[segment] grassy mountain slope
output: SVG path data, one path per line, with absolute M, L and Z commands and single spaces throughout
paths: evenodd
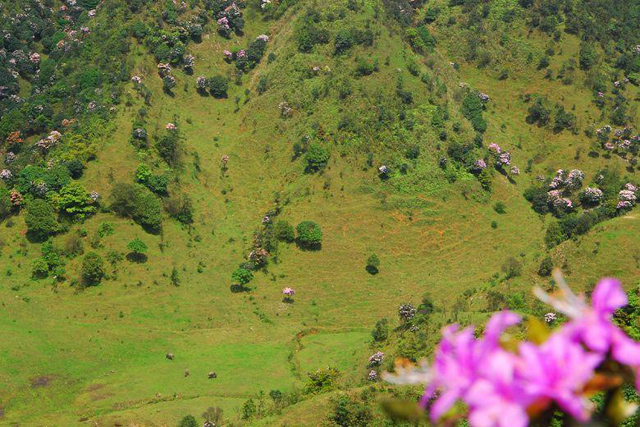
M 488 316 L 486 292 L 521 293 L 529 305 L 531 285 L 549 283 L 537 274 L 541 259 L 549 254 L 574 286 L 586 288 L 603 275 L 614 275 L 631 287 L 639 284 L 638 211 L 601 222 L 584 235 L 547 249 L 544 240 L 546 227 L 555 219 L 535 213 L 521 193 L 540 175 L 550 176 L 558 169 L 582 168 L 589 180 L 604 166 L 615 167 L 632 182 L 637 172 L 618 156 L 589 156 L 593 142 L 583 134 L 592 123 L 603 124 L 580 69 L 571 85 L 546 79 L 542 72 L 513 58 L 496 65 L 495 73 L 463 58 L 455 26 L 445 26 L 448 16 L 466 12 L 436 1 L 444 12 L 429 26 L 438 42 L 434 51 L 424 55 L 412 51 L 401 25 L 390 17 L 387 1 L 344 2 L 298 1 L 277 19 L 264 19 L 254 1 L 244 11 L 244 34 L 221 37 L 210 22 L 200 42 L 189 42 L 187 51 L 196 58 L 192 75 L 174 66 L 175 87 L 167 94 L 157 73 L 157 61 L 145 46 L 133 37 L 126 58 L 133 75 L 140 75 L 152 98 L 147 107 L 131 82 L 123 83 L 122 101 L 109 118 L 113 128 L 99 143 L 97 154 L 79 181 L 88 189 L 97 189 L 106 201 L 116 182 L 132 182 L 140 162 L 170 176 L 170 197 L 189 196 L 194 207 L 194 222 L 186 226 L 165 214 L 161 233 L 148 234 L 135 222 L 104 209 L 50 239 L 60 248 L 68 248 L 79 235 L 86 252 L 95 251 L 106 258 L 111 249 L 126 255 L 128 242 L 136 236 L 148 245 L 147 262 L 137 263 L 124 259 L 106 267 L 109 277 L 96 287 L 70 286 L 70 279 L 80 276 L 82 256 L 65 256 L 68 280 L 32 279 L 31 265 L 40 255 L 42 243 L 28 241 L 23 212 L 0 225 L 1 255 L 0 314 L 0 424 L 41 425 L 176 425 L 185 414 L 199 415 L 212 405 L 222 408 L 226 420 L 249 425 L 319 425 L 327 420 L 331 395 L 305 396 L 282 412 L 241 422 L 243 404 L 262 390 L 301 393 L 309 373 L 330 365 L 340 369 L 339 389 L 365 387 L 367 357 L 377 350 L 369 334 L 376 321 L 386 316 L 395 327 L 398 306 L 430 294 L 438 309 L 431 320 L 434 337 L 439 325 L 452 320 L 481 322 Z M 476 133 L 460 111 L 466 92 L 461 82 L 492 96 L 484 114 L 488 124 L 483 140 L 508 149 L 523 173 L 517 177 L 493 172 L 491 192 L 484 190 L 475 175 L 451 160 L 444 170 L 438 163 L 452 141 L 472 141 Z M 265 214 L 274 209 L 292 224 L 311 219 L 323 227 L 322 249 L 311 251 L 281 242 L 276 261 L 254 274 L 250 292 L 234 292 L 231 274 L 246 258 Z M 559 132 L 527 124 L 527 93 L 542 94 L 570 109 L 577 116 L 578 133 Z M 137 150 L 129 140 L 141 107 L 152 144 L 166 133 L 165 124 L 175 122 L 180 134 L 179 162 L 171 167 L 153 149 Z M 244 48 L 261 33 L 270 37 L 264 59 L 235 83 L 234 65 L 226 63 L 221 51 Z M 298 51 L 297 31 L 307 20 L 311 6 L 320 13 L 332 43 L 316 45 L 309 54 Z M 292 147 L 306 137 L 331 152 L 327 166 L 318 173 L 305 172 L 305 152 L 296 158 Z M 336 34 L 348 27 L 373 30 L 373 46 L 357 45 L 340 55 L 334 55 Z M 231 78 L 226 99 L 196 93 L 195 78 L 217 74 Z M 536 31 L 526 35 L 524 22 L 516 22 L 507 32 L 522 39 L 523 50 L 541 56 L 549 37 Z M 578 54 L 579 39 L 566 33 L 557 44 L 551 67 Z M 522 273 L 507 280 L 501 266 L 512 256 L 522 265 Z M 149 21 L 167 5 L 155 1 L 148 10 L 128 17 Z M 374 251 L 381 258 L 380 274 L 372 275 L 365 270 L 365 260 Z M 637 124 L 637 85 L 626 88 L 632 107 L 631 124 Z M 441 128 L 432 125 L 439 106 L 448 109 L 449 118 Z M 282 302 L 282 287 L 296 288 L 294 303 Z M 112 224 L 114 234 L 95 238 L 102 223 Z M 411 104 L 398 97 L 399 76 L 403 91 L 412 92 Z M 379 70 L 357 77 L 363 62 Z M 381 179 L 378 166 L 391 167 L 389 179 Z M 282 118 L 280 105 L 285 100 L 293 112 Z M 420 148 L 416 159 L 405 156 L 415 145 Z M 227 171 L 221 171 L 221 156 L 229 155 Z M 509 67 L 509 78 L 501 81 L 496 74 Z M 495 202 L 505 204 L 505 214 L 496 213 Z M 260 79 L 267 79 L 266 92 L 259 94 Z M 415 12 L 419 18 L 432 3 Z

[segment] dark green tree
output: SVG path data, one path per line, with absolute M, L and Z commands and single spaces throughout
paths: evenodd
M 310 172 L 314 172 L 318 171 L 322 169 L 327 165 L 330 155 L 329 151 L 324 147 L 317 143 L 311 143 L 309 147 L 305 157 L 307 165 L 306 170 Z
M 186 415 L 181 421 L 178 426 L 179 427 L 199 427 L 198 423 L 194 416 L 190 415 Z
M 131 252 L 129 258 L 135 261 L 144 261 L 146 258 L 146 253 L 148 249 L 147 245 L 139 238 L 136 238 L 128 243 L 127 248 Z
M 32 233 L 35 238 L 43 239 L 55 233 L 59 230 L 58 222 L 52 206 L 47 201 L 40 199 L 33 199 L 28 205 L 25 217 L 25 222 L 30 233 Z
M 277 239 L 282 241 L 289 242 L 293 242 L 295 238 L 294 229 L 292 225 L 288 221 L 284 220 L 277 220 L 274 226 L 274 232 Z
M 373 338 L 375 342 L 381 342 L 387 340 L 389 331 L 388 321 L 385 317 L 377 322 L 374 328 L 371 333 Z
M 304 248 L 313 249 L 319 248 L 322 242 L 322 231 L 319 225 L 312 221 L 304 221 L 300 223 L 296 226 L 297 234 L 297 241 L 300 246 Z
M 552 259 L 549 257 L 545 257 L 542 261 L 539 268 L 538 273 L 538 275 L 542 277 L 546 277 L 550 276 L 554 266 L 553 263 Z
M 242 285 L 244 285 L 248 283 L 253 279 L 253 275 L 251 271 L 245 268 L 241 267 L 240 267 L 233 272 L 231 278 L 233 282 Z
M 227 94 L 228 88 L 228 79 L 221 75 L 215 75 L 209 79 L 209 89 L 212 96 L 216 98 L 225 98 L 229 95 Z
M 104 261 L 101 256 L 94 252 L 89 252 L 84 256 L 82 264 L 82 277 L 85 284 L 91 286 L 99 284 L 105 275 L 104 265 Z
M 377 274 L 379 272 L 380 260 L 378 256 L 375 253 L 368 257 L 366 264 L 366 271 L 373 275 Z

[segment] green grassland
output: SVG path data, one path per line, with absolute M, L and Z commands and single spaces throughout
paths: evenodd
M 309 372 L 329 366 L 340 369 L 339 388 L 346 391 L 366 386 L 366 359 L 377 349 L 369 334 L 376 321 L 386 316 L 395 328 L 399 304 L 418 301 L 428 291 L 439 309 L 432 319 L 433 339 L 445 321 L 480 322 L 486 320 L 486 291 L 492 289 L 509 294 L 520 293 L 531 303 L 530 287 L 550 281 L 537 275 L 539 263 L 547 254 L 563 269 L 570 284 L 584 290 L 604 275 L 618 276 L 630 289 L 640 284 L 640 225 L 637 210 L 599 224 L 587 234 L 546 250 L 543 233 L 553 218 L 536 215 L 522 195 L 538 174 L 549 176 L 557 169 L 582 168 L 589 179 L 605 165 L 617 167 L 624 176 L 637 180 L 621 158 L 588 157 L 592 141 L 583 134 L 589 124 L 603 124 L 579 73 L 571 86 L 547 78 L 515 57 L 503 59 L 511 77 L 499 81 L 497 69 L 478 68 L 461 56 L 454 26 L 430 25 L 439 43 L 434 52 L 423 57 L 410 49 L 396 24 L 383 24 L 382 2 L 366 0 L 358 12 L 350 12 L 350 26 L 371 26 L 377 36 L 372 47 L 356 46 L 347 55 L 333 56 L 333 45 L 318 46 L 309 54 L 297 52 L 293 30 L 310 2 L 299 2 L 277 20 L 264 20 L 255 9 L 246 9 L 244 34 L 226 39 L 210 30 L 187 50 L 197 58 L 193 76 L 175 69 L 177 84 L 171 96 L 164 94 L 154 58 L 136 41 L 127 57 L 153 95 L 145 121 L 151 135 L 161 135 L 167 122 L 177 123 L 182 139 L 180 167 L 170 169 L 151 152 L 137 151 L 129 141 L 133 118 L 144 103 L 130 82 L 125 84 L 124 103 L 116 107 L 113 132 L 103 139 L 80 182 L 107 196 L 116 182 L 133 182 L 136 166 L 143 161 L 170 173 L 173 185 L 192 199 L 196 216 L 191 227 L 166 218 L 160 234 L 149 234 L 133 221 L 102 211 L 51 240 L 61 247 L 82 229 L 84 248 L 105 255 L 111 248 L 126 254 L 127 243 L 136 236 L 150 247 L 144 264 L 125 260 L 107 267 L 109 278 L 97 286 L 80 289 L 52 279 L 31 279 L 31 264 L 40 254 L 40 243 L 29 243 L 22 214 L 0 224 L 0 390 L 0 425 L 49 426 L 93 425 L 174 426 L 187 414 L 198 416 L 209 407 L 219 407 L 234 425 L 323 425 L 336 391 L 302 398 L 300 402 L 261 419 L 241 421 L 241 407 L 247 399 L 271 390 L 301 394 Z M 474 134 L 455 107 L 461 100 L 460 81 L 490 95 L 484 141 L 506 147 L 522 170 L 532 158 L 532 170 L 511 180 L 495 173 L 491 192 L 484 191 L 473 175 L 459 169 L 452 183 L 436 161 L 444 151 L 430 123 L 436 103 L 450 102 L 451 121 L 462 121 L 461 138 Z M 304 250 L 281 242 L 277 262 L 254 274 L 250 292 L 232 293 L 230 275 L 245 258 L 264 214 L 274 208 L 279 198 L 282 217 L 294 224 L 310 219 L 322 226 L 322 250 Z M 398 75 L 415 100 L 407 113 L 416 116 L 420 137 L 406 137 L 420 145 L 420 156 L 411 163 L 409 173 L 381 181 L 376 167 L 403 156 L 405 145 L 397 128 L 351 132 L 337 129 L 342 116 L 352 115 L 356 126 L 365 127 L 377 94 L 394 99 Z M 221 50 L 244 46 L 262 33 L 270 35 L 267 52 L 276 54 L 272 63 L 264 59 L 236 85 L 232 80 L 226 100 L 197 94 L 195 76 L 219 74 L 231 77 L 233 66 L 224 62 Z M 541 93 L 573 110 L 581 132 L 556 132 L 525 123 L 528 106 L 521 97 L 528 93 Z M 320 174 L 304 173 L 304 158 L 292 161 L 292 145 L 308 132 L 331 148 L 330 162 Z M 549 38 L 536 32 L 528 33 L 516 23 L 510 33 L 521 51 L 541 55 Z M 566 33 L 557 44 L 562 53 L 552 58 L 551 68 L 578 53 L 579 39 Z M 406 69 L 412 60 L 447 90 L 439 96 Z M 356 57 L 379 60 L 379 72 L 354 79 Z M 511 256 L 523 263 L 522 275 L 502 281 L 501 266 Z M 352 96 L 340 101 L 333 86 L 343 78 L 352 81 Z M 372 275 L 365 270 L 365 260 L 374 251 L 381 258 L 380 274 Z M 101 223 L 107 222 L 116 231 L 88 248 Z M 313 2 L 323 13 L 344 8 L 343 2 L 320 0 Z M 66 270 L 71 278 L 79 275 L 81 256 L 67 260 Z M 281 118 L 278 106 L 284 99 L 294 108 L 291 118 Z M 297 289 L 293 304 L 283 302 L 281 290 L 287 286 Z M 262 77 L 268 77 L 269 87 L 262 95 L 255 88 Z M 638 87 L 630 85 L 628 96 L 637 108 Z M 221 173 L 220 157 L 230 156 L 227 173 Z M 505 214 L 497 214 L 493 207 L 498 200 L 506 205 Z M 332 71 L 308 76 L 313 65 Z M 172 269 L 178 271 L 179 287 L 171 283 Z M 344 23 L 330 23 L 332 34 Z M 207 379 L 209 371 L 216 371 L 217 379 Z M 367 152 L 373 153 L 373 163 L 367 164 Z M 393 340 L 384 349 L 393 353 Z M 458 72 L 448 62 L 461 64 Z M 496 8 L 511 2 L 496 2 Z

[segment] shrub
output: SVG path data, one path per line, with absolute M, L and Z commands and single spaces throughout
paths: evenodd
M 98 236 L 101 237 L 110 236 L 114 234 L 115 230 L 112 224 L 110 223 L 105 222 L 101 223 L 97 231 Z
M 163 90 L 168 93 L 176 86 L 176 81 L 174 77 L 172 76 L 166 76 L 162 79 L 163 83 Z
M 85 168 L 84 164 L 79 160 L 78 159 L 74 159 L 68 161 L 64 163 L 64 165 L 67 169 L 70 175 L 73 179 L 77 179 L 81 177 Z
M 545 257 L 542 261 L 539 267 L 538 274 L 538 275 L 542 277 L 546 277 L 550 276 L 554 266 L 553 263 L 552 259 L 549 257 Z
M 547 105 L 546 98 L 541 97 L 537 97 L 536 101 L 528 108 L 528 115 L 526 119 L 530 123 L 537 123 L 541 126 L 545 125 L 550 121 L 551 111 Z
M 196 418 L 191 415 L 186 415 L 181 421 L 178 426 L 179 427 L 199 427 L 199 423 L 198 425 Z
M 66 214 L 77 219 L 83 219 L 88 215 L 95 213 L 97 209 L 86 188 L 76 181 L 73 181 L 61 189 L 59 196 L 55 198 L 57 202 L 59 209 Z
M 153 192 L 160 195 L 167 195 L 168 193 L 169 177 L 166 175 L 152 175 L 149 179 L 146 184 L 147 188 L 148 188 Z
M 245 420 L 249 420 L 253 418 L 256 414 L 257 410 L 254 400 L 250 398 L 243 404 L 242 411 L 242 419 Z
M 334 46 L 334 54 L 339 55 L 347 51 L 353 46 L 354 42 L 353 31 L 346 29 L 342 29 L 336 34 Z
M 309 147 L 305 157 L 307 163 L 306 170 L 312 172 L 318 171 L 322 169 L 327 165 L 330 155 L 329 151 L 321 145 L 317 143 L 311 143 Z
M 292 242 L 295 240 L 294 229 L 292 225 L 288 221 L 284 220 L 278 220 L 274 225 L 274 232 L 277 239 L 283 241 L 288 242 Z
M 587 70 L 591 68 L 595 64 L 597 60 L 597 54 L 593 46 L 589 43 L 583 42 L 581 45 L 579 53 L 579 62 L 580 66 L 583 70 Z
M 417 311 L 417 315 L 423 316 L 427 316 L 431 314 L 435 311 L 435 306 L 433 301 L 430 295 L 429 294 L 425 294 L 422 298 L 421 304 L 418 306 Z
M 84 253 L 83 242 L 81 236 L 73 232 L 66 240 L 64 244 L 64 251 L 67 257 L 72 257 Z
M 356 60 L 356 66 L 355 75 L 359 77 L 367 76 L 373 73 L 374 69 L 374 68 L 373 64 L 368 62 L 366 59 L 359 57 Z
M 148 165 L 141 163 L 136 170 L 135 174 L 135 178 L 136 182 L 144 185 L 148 188 L 154 193 L 162 195 L 166 195 L 168 191 L 169 179 L 168 175 L 154 175 Z
M 331 401 L 333 408 L 329 418 L 333 425 L 344 427 L 355 427 L 360 426 L 362 427 L 369 426 L 374 419 L 374 415 L 370 407 L 365 402 L 361 403 L 356 400 L 351 398 L 344 394 L 340 394 Z
M 297 241 L 300 246 L 304 248 L 317 248 L 321 245 L 322 241 L 322 233 L 321 229 L 318 224 L 312 221 L 304 221 L 300 223 L 296 226 L 297 234 Z
M 546 55 L 540 59 L 540 60 L 538 64 L 538 70 L 541 70 L 548 67 L 550 64 L 550 58 Z
M 13 211 L 14 207 L 12 203 L 11 204 L 10 191 L 6 187 L 2 186 L 0 189 L 0 220 L 8 217 Z
M 57 232 L 59 229 L 57 219 L 52 206 L 48 202 L 41 199 L 33 199 L 28 205 L 27 212 L 25 216 L 25 222 L 30 232 L 36 237 L 42 239 Z
M 425 26 L 420 26 L 417 28 L 411 28 L 407 29 L 405 33 L 410 45 L 415 51 L 420 53 L 424 53 L 428 51 L 432 51 L 434 46 L 436 45 L 436 39 L 429 31 Z
M 148 248 L 146 244 L 140 239 L 136 238 L 134 239 L 128 243 L 127 248 L 133 253 L 139 255 L 143 255 L 147 252 Z
M 173 167 L 177 165 L 179 160 L 180 154 L 180 137 L 177 131 L 168 131 L 157 141 L 156 146 L 158 153 L 163 160 L 169 165 Z
M 431 23 L 435 22 L 437 18 L 440 13 L 440 9 L 438 7 L 432 6 L 427 9 L 424 19 L 424 22 L 428 24 Z
M 496 202 L 493 207 L 495 212 L 499 214 L 505 214 L 506 212 L 505 208 L 505 204 L 502 202 Z
M 505 274 L 505 278 L 508 279 L 519 276 L 522 272 L 522 264 L 518 260 L 513 257 L 509 257 L 502 266 L 502 270 Z
M 153 174 L 152 173 L 151 168 L 146 164 L 142 163 L 138 165 L 138 166 L 135 173 L 135 178 L 136 182 L 138 182 L 142 184 L 146 184 L 149 180 Z
M 180 286 L 180 282 L 181 282 L 177 268 L 174 266 L 171 273 L 170 279 L 172 284 L 176 287 Z
M 371 333 L 374 341 L 379 342 L 385 341 L 388 337 L 389 328 L 387 319 L 383 318 L 376 323 L 374 328 Z
M 129 217 L 148 230 L 154 232 L 161 230 L 162 222 L 161 206 L 157 197 L 151 193 L 148 189 L 137 184 L 131 184 L 119 183 L 114 186 L 111 196 L 111 209 L 116 213 L 122 216 Z
M 256 87 L 258 94 L 262 94 L 266 92 L 268 88 L 268 80 L 266 77 L 262 77 L 259 81 Z
M 104 265 L 104 261 L 101 256 L 94 252 L 89 252 L 84 256 L 82 264 L 82 276 L 83 280 L 86 285 L 97 285 L 104 278 L 105 274 Z
M 544 187 L 537 185 L 533 185 L 525 190 L 523 194 L 526 200 L 530 202 L 533 210 L 539 214 L 543 215 L 549 212 L 549 209 L 547 197 L 547 191 Z
M 164 207 L 171 217 L 186 225 L 193 223 L 193 205 L 190 198 L 185 194 L 182 198 L 178 197 L 173 197 L 165 201 Z
M 367 272 L 368 272 L 373 275 L 377 274 L 379 272 L 380 260 L 378 256 L 374 253 L 367 259 L 366 268 Z
M 318 370 L 312 373 L 308 373 L 308 379 L 304 389 L 305 394 L 316 394 L 333 389 L 336 384 L 339 373 L 338 369 L 331 367 L 327 367 Z
M 253 279 L 253 275 L 251 271 L 242 267 L 238 267 L 232 274 L 231 278 L 233 282 L 242 285 L 249 283 Z
M 228 80 L 224 76 L 220 75 L 215 75 L 209 79 L 209 88 L 211 95 L 217 98 L 225 98 L 229 95 L 227 94 L 228 88 Z
M 482 133 L 486 131 L 487 125 L 486 121 L 482 117 L 484 107 L 482 102 L 477 94 L 472 92 L 472 93 L 467 94 L 463 101 L 461 111 L 464 117 L 469 120 L 476 131 Z
M 33 263 L 32 268 L 32 277 L 38 279 L 46 278 L 49 273 L 49 266 L 45 260 L 41 258 L 37 258 Z
M 552 248 L 562 242 L 567 238 L 563 231 L 558 222 L 554 222 L 549 225 L 545 234 L 545 242 L 548 248 Z
M 566 129 L 570 130 L 574 128 L 576 124 L 576 116 L 573 114 L 565 111 L 564 106 L 558 105 L 555 112 L 554 125 L 553 131 L 558 132 Z

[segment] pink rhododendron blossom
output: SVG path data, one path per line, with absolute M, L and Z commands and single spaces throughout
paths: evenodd
M 495 143 L 493 143 L 488 146 L 489 150 L 493 152 L 498 154 L 502 151 L 499 145 Z
M 535 289 L 536 296 L 544 302 L 548 303 L 571 319 L 563 328 L 561 332 L 565 337 L 584 344 L 589 349 L 605 356 L 610 351 L 614 360 L 631 366 L 635 369 L 640 369 L 640 344 L 628 337 L 612 321 L 614 311 L 627 304 L 627 298 L 618 280 L 611 278 L 602 279 L 596 287 L 592 295 L 591 306 L 586 303 L 584 297 L 575 295 L 566 284 L 561 276 L 556 274 L 555 278 L 560 288 L 560 296 L 546 294 L 538 288 Z
M 495 349 L 491 355 L 479 367 L 481 377 L 475 382 L 466 395 L 465 402 L 470 406 L 469 421 L 475 427 L 489 427 L 493 426 L 508 427 L 527 427 L 529 419 L 525 408 L 533 402 L 533 396 L 525 392 L 521 382 L 517 380 L 517 368 L 518 358 L 513 354 L 500 349 Z
M 285 296 L 290 297 L 294 296 L 295 295 L 295 291 L 293 288 L 285 287 L 282 292 Z
M 570 319 L 541 344 L 526 341 L 519 343 L 517 350 L 501 345 L 500 340 L 507 328 L 520 322 L 520 315 L 507 311 L 495 313 L 487 323 L 483 337 L 476 338 L 472 327 L 459 330 L 458 324 L 445 327 L 442 332 L 442 339 L 435 351 L 432 366 L 422 362 L 421 366 L 408 368 L 397 363 L 395 374 L 383 374 L 384 379 L 395 384 L 410 384 L 423 383 L 427 385 L 421 403 L 424 407 L 435 397 L 430 407 L 431 420 L 436 423 L 460 401 L 468 408 L 468 419 L 471 427 L 524 427 L 529 425 L 529 417 L 556 406 L 580 422 L 588 421 L 595 406 L 586 393 L 596 374 L 609 365 L 603 361 L 610 359 L 631 368 L 636 374 L 637 387 L 640 391 L 640 344 L 628 337 L 613 321 L 613 312 L 627 303 L 626 296 L 618 280 L 607 278 L 600 280 L 594 291 L 589 305 L 583 296 L 572 292 L 557 271 L 554 276 L 560 290 L 551 296 L 538 288 L 534 292 L 539 298 Z M 554 312 L 545 314 L 545 321 L 550 324 L 557 319 Z
M 504 166 L 506 166 L 510 165 L 511 160 L 511 156 L 509 152 L 502 152 L 499 156 L 498 160 L 498 164 Z
M 486 168 L 487 166 L 486 161 L 485 163 L 484 159 L 478 159 L 474 164 L 474 168 L 478 170 L 482 170 Z
M 577 419 L 583 421 L 587 420 L 591 407 L 587 398 L 580 394 L 586 384 L 592 377 L 595 369 L 603 359 L 602 355 L 587 352 L 578 344 L 559 334 L 555 334 L 540 346 L 527 342 L 520 344 L 519 351 L 521 367 L 520 372 L 525 379 L 524 386 L 527 393 L 537 398 L 544 397 L 555 401 L 563 409 Z

